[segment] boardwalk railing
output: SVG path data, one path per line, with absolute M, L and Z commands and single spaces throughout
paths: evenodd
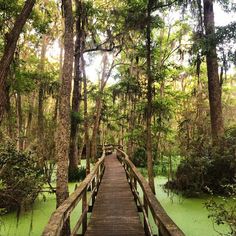
M 148 216 L 150 210 L 150 214 L 151 213 L 155 223 L 158 229 L 158 236 L 184 236 L 184 234 L 172 220 L 167 214 L 153 193 L 149 185 L 144 177 L 140 173 L 135 166 L 130 160 L 127 154 L 121 150 L 117 149 L 118 158 L 124 167 L 127 177 L 129 183 L 134 196 L 135 201 L 138 208 L 139 212 L 142 212 L 144 220 L 144 228 L 146 235 L 151 235 L 149 236 L 156 235 L 151 231 L 153 231 L 149 222 L 150 222 Z M 138 185 L 139 185 L 143 196 L 142 200 L 138 191 Z
M 45 236 L 60 236 L 62 230 L 64 225 L 68 220 L 70 215 L 81 200 L 82 202 L 82 213 L 75 226 L 71 231 L 71 235 L 78 235 L 77 233 L 82 224 L 82 234 L 83 236 L 87 228 L 87 213 L 92 212 L 92 208 L 94 204 L 98 189 L 100 183 L 105 169 L 104 163 L 105 155 L 105 148 L 102 155 L 102 156 L 95 165 L 92 171 L 84 180 L 74 192 L 65 201 L 62 205 L 58 207 L 52 215 L 42 235 Z M 91 198 L 87 199 L 87 192 L 90 191 L 90 197 Z

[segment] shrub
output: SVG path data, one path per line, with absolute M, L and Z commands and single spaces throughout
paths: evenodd
M 232 128 L 227 130 L 224 138 L 219 146 L 212 148 L 210 143 L 204 150 L 199 151 L 196 149 L 191 150 L 189 157 L 181 161 L 176 173 L 176 177 L 174 181 L 170 181 L 166 186 L 180 191 L 186 195 L 190 196 L 195 195 L 201 192 L 205 192 L 206 188 L 210 189 L 214 194 L 229 195 L 229 189 L 227 186 L 235 184 L 236 162 L 236 128 Z
M 136 167 L 146 167 L 147 165 L 146 156 L 146 152 L 145 148 L 141 147 L 137 148 L 134 152 L 133 156 L 132 161 Z
M 24 153 L 16 150 L 16 148 L 11 144 L 9 143 L 3 146 L 0 146 L 0 199 L 1 197 L 0 208 L 5 212 L 16 210 L 20 210 L 25 209 L 33 203 L 42 188 L 44 181 L 43 175 L 43 171 L 38 167 L 38 163 L 36 161 L 30 153 Z
M 84 180 L 86 176 L 86 168 L 82 166 L 83 167 L 79 167 L 73 171 L 70 171 L 69 173 L 69 177 L 68 175 L 69 182 L 78 182 Z

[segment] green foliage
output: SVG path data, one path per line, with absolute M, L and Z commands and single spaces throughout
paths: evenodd
M 233 41 L 236 40 L 236 23 L 234 22 L 226 26 L 220 27 L 217 28 L 216 36 L 217 40 L 217 42 L 223 44 L 225 42 L 233 40 Z
M 230 185 L 235 184 L 236 162 L 235 155 L 236 145 L 236 131 L 235 126 L 225 131 L 225 137 L 221 144 L 218 147 L 212 148 L 210 143 L 206 147 L 197 149 L 199 144 L 193 145 L 189 151 L 190 155 L 186 158 L 182 160 L 177 170 L 175 180 L 170 182 L 168 185 L 171 188 L 176 189 L 180 191 L 185 195 L 190 196 L 198 194 L 202 192 L 206 192 L 207 189 L 209 189 L 215 194 L 220 194 L 227 195 L 232 189 L 229 188 Z
M 85 179 L 86 175 L 86 168 L 82 166 L 80 168 L 79 166 L 76 170 L 70 171 L 69 170 L 69 174 L 68 178 L 69 182 L 76 182 L 83 181 Z
M 15 75 L 17 75 L 16 76 L 15 80 L 11 82 L 12 90 L 21 93 L 29 93 L 36 89 L 36 81 L 35 79 L 37 75 L 38 74 L 26 71 L 17 71 Z
M 183 160 L 182 160 L 177 170 L 175 179 L 174 181 L 170 181 L 167 186 L 173 189 L 176 189 L 184 194 L 185 196 L 190 197 L 198 195 L 202 192 L 204 185 L 204 176 L 206 172 L 207 167 L 209 164 L 207 158 L 191 158 Z
M 172 168 L 172 172 L 175 173 L 180 163 L 180 160 L 183 158 L 180 156 L 173 155 L 169 156 L 165 156 L 165 155 L 161 157 L 161 160 L 157 159 L 155 162 L 154 168 L 154 172 L 156 172 L 156 175 L 168 176 L 170 169 L 170 160 L 171 162 Z
M 50 0 L 45 5 L 45 1 L 41 0 L 39 0 L 33 10 L 32 15 L 32 26 L 36 32 L 37 34 L 41 35 L 46 34 L 50 34 L 54 36 L 60 28 L 60 26 L 58 25 L 60 17 L 59 16 L 59 7 L 57 3 L 57 2 Z M 56 25 L 58 26 L 54 28 L 55 24 Z
M 154 165 L 153 167 L 153 171 L 154 177 L 158 176 L 160 172 L 160 166 L 158 165 Z M 148 175 L 148 172 L 146 167 L 140 167 L 139 170 L 141 174 L 145 177 L 149 176 Z
M 30 206 L 34 201 L 38 195 L 42 187 L 44 182 L 43 173 L 38 164 L 30 153 L 25 153 L 17 151 L 15 147 L 12 144 L 8 143 L 5 145 L 1 145 L 0 150 L 0 196 L 1 200 L 0 204 L 0 208 L 5 209 L 5 211 L 20 210 L 24 209 Z
M 214 198 L 210 198 L 205 204 L 206 209 L 210 212 L 209 213 L 208 218 L 212 218 L 215 224 L 220 225 L 227 225 L 229 228 L 229 232 L 226 234 L 219 232 L 217 232 L 221 235 L 230 235 L 234 236 L 236 233 L 236 201 L 235 201 L 231 204 L 227 198 L 223 198 L 220 202 L 216 201 Z M 236 188 L 234 185 L 234 194 L 236 194 Z
M 75 123 L 76 122 L 79 123 L 83 121 L 83 114 L 82 116 L 81 112 L 77 112 L 71 111 L 71 117 Z
M 133 156 L 132 161 L 136 167 L 145 167 L 147 166 L 146 157 L 146 149 L 142 147 L 138 147 L 140 148 L 137 148 L 134 152 Z

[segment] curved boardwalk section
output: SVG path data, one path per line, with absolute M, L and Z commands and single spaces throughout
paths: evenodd
M 93 209 L 91 217 L 85 236 L 120 236 L 124 235 L 135 236 L 143 236 L 145 235 L 143 227 L 141 223 L 140 218 L 138 214 L 137 208 L 134 201 L 134 197 L 129 186 L 124 169 L 118 160 L 115 154 L 113 154 L 106 157 L 105 162 L 105 172 L 100 185 L 96 199 Z

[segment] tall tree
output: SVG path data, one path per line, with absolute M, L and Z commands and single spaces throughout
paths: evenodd
M 113 68 L 114 68 L 114 60 L 108 70 L 107 66 L 109 62 L 108 61 L 108 55 L 106 51 L 103 55 L 102 62 L 103 65 L 101 78 L 99 82 L 99 93 L 97 97 L 96 96 L 96 101 L 94 119 L 92 134 L 91 141 L 91 157 L 94 161 L 97 160 L 97 138 L 100 124 L 102 107 L 103 107 L 103 100 L 102 102 L 104 90 L 111 73 Z
M 217 144 L 219 143 L 219 139 L 223 136 L 224 132 L 224 128 L 222 112 L 221 89 L 220 81 L 218 71 L 218 67 L 216 47 L 215 32 L 214 13 L 213 4 L 213 0 L 203 0 L 204 8 L 204 20 L 205 32 L 208 42 L 206 56 L 207 67 L 208 81 L 209 99 L 210 109 L 212 136 L 213 145 Z
M 39 85 L 38 100 L 38 138 L 41 143 L 43 136 L 44 123 L 43 125 L 44 117 L 43 111 L 44 93 L 44 83 L 43 78 L 45 70 L 45 65 L 47 46 L 47 36 L 43 34 L 42 39 L 41 55 L 39 67 L 39 72 L 41 73 L 42 77 Z
M 62 0 L 65 23 L 64 46 L 64 59 L 62 75 L 62 80 L 60 94 L 59 112 L 58 119 L 58 124 L 56 133 L 55 148 L 55 155 L 57 162 L 57 182 L 56 191 L 57 207 L 60 206 L 69 195 L 68 190 L 68 157 L 69 151 L 70 129 L 70 101 L 71 87 L 73 64 L 74 49 L 73 34 L 73 19 L 72 4 L 71 0 Z
M 153 192 L 154 194 L 155 192 L 154 178 L 153 169 L 153 165 L 152 144 L 152 133 L 151 129 L 152 117 L 152 93 L 153 79 L 151 65 L 151 13 L 153 4 L 153 0 L 148 0 L 147 9 L 147 16 L 146 37 L 146 51 L 147 67 L 146 71 L 147 75 L 147 104 L 146 125 L 146 152 L 147 158 L 148 176 L 149 184 Z
M 79 118 L 78 114 L 81 101 L 81 89 L 82 85 L 81 66 L 80 60 L 81 61 L 82 38 L 83 34 L 82 30 L 83 30 L 85 22 L 82 6 L 82 2 L 79 0 L 75 0 L 76 6 L 77 17 L 76 24 L 76 31 L 75 52 L 75 62 L 74 77 L 73 92 L 72 103 L 71 124 L 70 138 L 69 167 L 69 172 L 73 173 L 77 168 L 78 162 L 78 134 L 79 136 L 78 128 Z
M 24 26 L 31 13 L 33 8 L 36 1 L 37 0 L 26 0 L 26 1 L 23 8 L 21 12 L 16 19 L 13 29 L 11 30 L 9 34 L 7 34 L 6 41 L 6 46 L 5 46 L 3 55 L 0 62 L 0 122 L 1 124 L 6 107 L 7 98 L 6 95 L 6 79 L 9 72 L 9 68 L 14 56 L 14 53 L 16 48 L 17 42 Z
M 44 153 L 44 109 L 45 89 L 45 77 L 44 79 L 45 73 L 46 51 L 47 51 L 48 37 L 44 34 L 42 37 L 42 44 L 41 49 L 40 62 L 38 66 L 38 69 L 41 75 L 40 78 L 38 93 L 38 105 L 37 124 L 37 150 L 41 166 L 45 158 Z
M 87 92 L 87 78 L 85 68 L 85 60 L 83 54 L 81 55 L 82 63 L 83 79 L 83 83 L 84 101 L 84 141 L 86 149 L 86 174 L 88 175 L 90 172 L 90 148 L 89 131 L 89 127 L 88 110 Z M 83 44 L 83 48 L 84 50 L 84 46 Z

